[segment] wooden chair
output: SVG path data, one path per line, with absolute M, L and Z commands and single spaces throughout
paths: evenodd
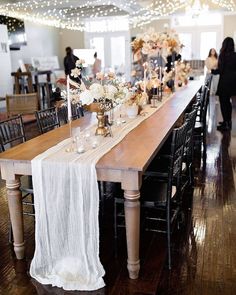
M 30 93 L 26 94 L 22 94 L 6 95 L 6 105 L 8 118 L 17 115 L 22 115 L 23 121 L 25 123 L 36 121 L 35 115 L 35 111 L 37 111 L 39 107 L 38 98 L 37 93 Z
M 55 128 L 60 127 L 60 124 L 56 107 L 52 107 L 44 110 L 38 111 L 35 113 L 39 130 L 41 134 L 45 133 Z
M 21 115 L 10 118 L 6 120 L 0 122 L 0 151 L 3 152 L 7 149 L 15 145 L 26 141 L 23 120 Z M 21 186 L 22 196 L 22 203 L 24 207 L 23 214 L 26 215 L 34 216 L 34 200 L 32 182 L 32 177 L 28 177 L 22 176 L 21 179 L 24 183 L 28 182 L 26 186 Z M 10 244 L 13 240 L 12 235 L 12 229 L 10 224 L 9 235 L 9 240 Z M 31 210 L 28 210 L 30 206 Z

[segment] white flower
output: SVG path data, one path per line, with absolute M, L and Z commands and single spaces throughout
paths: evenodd
M 71 70 L 71 76 L 75 78 L 78 78 L 80 75 L 81 74 L 81 70 L 77 68 L 75 68 Z
M 85 62 L 83 59 L 80 59 L 76 61 L 76 67 L 82 67 Z
M 110 85 L 107 85 L 106 89 L 107 87 L 106 91 L 109 93 L 112 93 L 114 95 L 118 92 L 117 88 L 113 85 L 109 84 Z
M 102 97 L 104 97 L 104 89 L 102 85 L 97 83 L 95 83 L 90 86 L 91 93 L 92 91 L 93 97 L 94 99 L 98 99 Z
M 80 94 L 80 99 L 83 105 L 85 104 L 88 105 L 92 103 L 93 101 L 93 94 L 90 90 L 86 90 L 81 93 Z

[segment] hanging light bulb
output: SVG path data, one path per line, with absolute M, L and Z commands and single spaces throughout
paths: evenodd
M 96 18 L 112 15 L 119 17 L 119 15 L 116 16 L 117 12 L 120 11 L 125 15 L 129 17 L 129 23 L 130 27 L 141 27 L 161 17 L 170 15 L 177 11 L 186 7 L 186 0 L 159 0 L 147 1 L 147 4 L 140 5 L 141 1 L 132 0 L 121 2 L 118 8 L 115 3 L 120 1 L 100 0 L 77 1 L 67 0 L 26 0 L 28 1 L 19 0 L 13 3 L 11 2 L 7 4 L 0 4 L 0 14 L 43 24 L 53 26 L 75 30 L 79 30 L 83 31 L 86 27 L 85 23 L 87 18 L 91 18 L 91 14 Z M 208 11 L 208 5 L 202 4 L 200 0 L 189 1 L 192 3 L 186 8 L 186 12 L 193 18 L 196 18 L 204 13 Z M 235 5 L 234 0 L 210 0 L 209 2 L 230 11 L 235 11 Z

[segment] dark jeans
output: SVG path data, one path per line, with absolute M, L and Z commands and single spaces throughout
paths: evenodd
M 220 103 L 221 111 L 224 123 L 225 122 L 231 122 L 232 118 L 232 110 L 231 97 L 225 96 L 221 96 L 219 97 Z

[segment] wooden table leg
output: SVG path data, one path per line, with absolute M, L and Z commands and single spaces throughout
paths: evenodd
M 133 191 L 125 190 L 124 192 L 125 204 L 124 202 L 125 210 L 126 233 L 127 245 L 127 251 L 128 255 L 127 266 L 129 273 L 130 279 L 137 279 L 139 275 L 140 264 L 139 255 L 140 228 L 140 204 L 139 200 L 140 196 L 140 191 Z
M 22 195 L 20 189 L 20 181 L 18 177 L 16 180 L 7 181 L 6 183 L 7 191 L 8 203 L 12 228 L 14 241 L 14 249 L 17 259 L 23 259 L 24 257 L 25 246 L 24 245 L 24 233 L 23 216 L 22 199 Z

